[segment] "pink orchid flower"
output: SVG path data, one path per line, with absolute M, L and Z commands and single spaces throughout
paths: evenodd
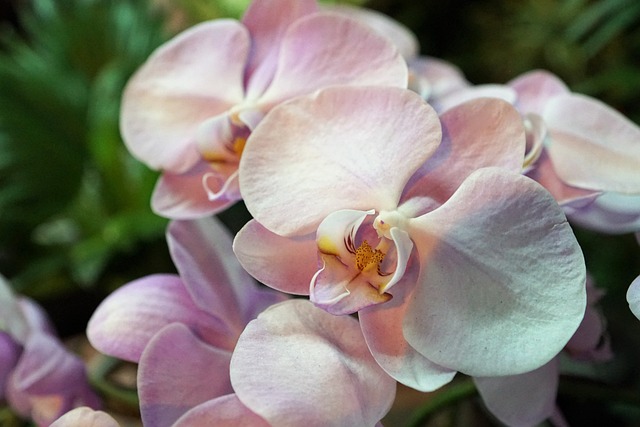
M 237 262 L 231 250 L 231 238 L 221 225 L 211 218 L 195 221 L 174 221 L 169 225 L 168 240 L 172 256 L 180 275 L 156 275 L 143 278 L 124 286 L 109 296 L 98 308 L 90 320 L 87 333 L 91 343 L 100 351 L 138 364 L 138 388 L 143 424 L 160 427 L 205 425 L 228 426 L 279 426 L 284 417 L 291 426 L 336 425 L 373 425 L 390 409 L 395 393 L 395 382 L 382 371 L 370 355 L 355 320 L 335 318 L 303 300 L 276 306 L 257 316 L 266 308 L 284 299 L 284 295 L 258 287 Z M 353 413 L 353 407 L 364 409 Z
M 100 405 L 100 400 L 89 386 L 84 364 L 80 358 L 68 351 L 55 335 L 51 324 L 46 314 L 35 302 L 23 297 L 16 297 L 5 279 L 0 276 L 0 357 L 0 399 L 6 399 L 12 409 L 21 416 L 32 420 L 39 426 L 47 426 L 61 415 L 79 405 L 87 405 L 97 409 Z
M 474 382 L 487 408 L 502 422 L 511 427 L 531 427 L 536 426 L 548 419 L 557 427 L 568 426 L 556 404 L 556 398 L 560 373 L 560 354 L 546 364 L 534 371 L 514 376 L 474 378 Z M 613 356 L 605 329 L 605 320 L 596 305 L 603 295 L 602 291 L 595 287 L 589 277 L 587 284 L 588 303 L 584 318 L 573 336 L 562 351 L 564 356 L 576 361 L 589 362 L 603 362 L 611 360 Z
M 64 415 L 53 422 L 50 427 L 120 427 L 120 424 L 110 415 L 102 411 L 97 411 L 89 407 L 83 406 L 74 409 L 64 414 Z
M 181 219 L 197 218 L 221 211 L 240 199 L 237 167 L 249 134 L 272 107 L 290 98 L 335 84 L 407 86 L 407 66 L 395 47 L 383 37 L 352 19 L 336 13 L 318 11 L 315 0 L 254 0 L 240 22 L 224 19 L 203 23 L 185 31 L 158 49 L 131 79 L 124 92 L 121 115 L 121 129 L 126 144 L 133 155 L 151 167 L 163 171 L 152 197 L 152 207 L 159 215 Z
M 560 208 L 546 190 L 520 173 L 525 149 L 525 133 L 520 116 L 508 103 L 494 99 L 481 99 L 455 107 L 441 117 L 414 92 L 395 88 L 369 87 L 333 87 L 276 107 L 253 132 L 240 163 L 240 184 L 247 207 L 254 217 L 237 235 L 233 247 L 242 265 L 261 282 L 291 294 L 310 295 L 311 301 L 335 315 L 357 312 L 367 344 L 379 364 L 395 379 L 419 390 L 432 390 L 451 380 L 457 370 L 472 375 L 509 375 L 529 371 L 545 364 L 562 349 L 581 321 L 585 307 L 585 268 L 580 249 Z
M 533 71 L 524 74 L 503 85 L 460 86 L 429 102 L 440 112 L 466 101 L 480 97 L 496 97 L 512 103 L 525 118 L 528 133 L 527 152 L 523 172 L 543 185 L 563 207 L 570 220 L 578 225 L 605 233 L 628 233 L 640 229 L 640 145 L 640 128 L 615 110 L 598 100 L 572 92 L 559 78 L 545 71 Z
M 581 226 L 607 233 L 625 233 L 640 230 L 640 127 L 609 106 L 596 99 L 580 94 L 572 93 L 560 79 L 546 71 L 533 71 L 520 76 L 507 84 L 518 92 L 516 106 L 520 112 L 531 120 L 533 129 L 542 127 L 533 133 L 541 134 L 545 147 L 537 152 L 539 156 L 530 175 L 544 185 L 564 207 L 569 219 Z

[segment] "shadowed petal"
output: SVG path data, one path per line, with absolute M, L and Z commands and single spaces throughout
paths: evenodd
M 171 426 L 175 420 L 192 408 L 204 402 L 233 392 L 229 378 L 229 366 L 231 351 L 221 350 L 208 345 L 192 333 L 186 326 L 176 323 L 167 326 L 152 338 L 141 357 L 138 374 L 138 386 L 143 424 L 156 427 Z
M 556 76 L 544 70 L 534 70 L 521 75 L 506 84 L 513 88 L 517 94 L 516 108 L 524 115 L 530 113 L 542 115 L 549 100 L 556 95 L 568 94 L 570 92 L 568 87 Z
M 640 194 L 640 128 L 628 119 L 610 107 L 599 101 L 582 95 L 571 94 L 556 96 L 548 103 L 543 116 L 548 128 L 551 139 L 548 150 L 555 169 L 559 176 L 570 185 L 594 190 L 611 191 L 629 194 Z
M 573 334 L 583 317 L 586 304 L 586 272 L 581 250 L 561 210 L 551 196 L 532 179 L 497 168 L 484 168 L 472 174 L 446 204 L 430 213 L 410 221 L 410 234 L 418 249 L 422 267 L 420 282 L 412 298 L 404 322 L 405 337 L 412 346 L 435 363 L 475 376 L 493 376 L 517 374 L 535 369 L 547 362 L 560 351 Z
M 283 426 L 374 426 L 389 409 L 395 395 L 395 382 L 381 370 L 369 352 L 356 320 L 347 316 L 334 316 L 304 300 L 291 300 L 269 308 L 249 324 L 239 339 L 231 364 L 231 381 L 239 399 L 250 409 L 264 418 L 272 425 Z
M 559 359 L 555 358 L 536 370 L 519 375 L 500 377 L 475 377 L 474 382 L 485 404 L 493 415 L 501 421 L 511 427 L 531 427 L 536 426 L 551 416 L 554 411 L 559 378 Z
M 300 235 L 312 233 L 329 213 L 342 209 L 395 209 L 402 189 L 410 176 L 436 148 L 440 140 L 440 124 L 434 111 L 415 93 L 397 88 L 367 87 L 334 87 L 281 105 L 272 110 L 250 136 L 240 163 L 240 186 L 246 205 L 256 220 L 269 230 L 282 235 Z
M 240 426 L 253 427 L 270 427 L 272 426 L 241 403 L 235 394 L 229 394 L 206 402 L 193 408 L 178 419 L 172 427 L 214 426 L 217 427 L 236 427 Z

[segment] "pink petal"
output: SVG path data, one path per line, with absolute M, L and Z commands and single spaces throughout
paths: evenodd
M 530 113 L 542 115 L 546 106 L 551 98 L 557 95 L 567 94 L 570 92 L 568 87 L 556 76 L 544 70 L 535 70 L 524 74 L 508 82 L 507 85 L 513 88 L 517 94 L 516 108 L 524 115 Z
M 256 220 L 273 232 L 283 235 L 302 235 L 314 232 L 319 223 L 330 213 L 345 208 L 364 210 L 373 208 L 391 210 L 395 208 L 403 187 L 410 176 L 436 148 L 440 139 L 440 125 L 435 112 L 414 93 L 403 89 L 376 87 L 345 87 L 328 88 L 312 96 L 298 98 L 272 110 L 251 135 L 240 162 L 240 186 L 246 205 Z
M 254 277 L 263 284 L 286 293 L 300 295 L 308 295 L 310 282 L 318 267 L 318 260 L 317 247 L 314 235 L 288 238 L 280 236 L 269 231 L 255 220 L 251 220 L 236 234 L 233 245 L 233 249 L 241 265 Z
M 616 234 L 632 233 L 640 229 L 640 195 L 630 195 L 613 192 L 606 192 L 593 197 L 588 202 L 590 203 L 581 203 L 576 206 L 563 206 L 567 215 L 571 222 L 585 228 L 603 233 Z
M 339 13 L 365 24 L 379 34 L 387 38 L 398 50 L 403 57 L 408 60 L 417 56 L 419 52 L 419 44 L 416 35 L 412 33 L 410 29 L 399 22 L 394 20 L 388 16 L 374 10 L 361 7 L 357 7 L 346 4 L 336 4 L 334 5 L 325 5 L 324 10 Z
M 138 373 L 138 388 L 140 399 L 140 409 L 144 425 L 161 427 L 170 426 L 185 413 L 198 405 L 213 399 L 233 392 L 229 378 L 229 364 L 232 352 L 215 348 L 205 343 L 184 325 L 175 323 L 165 327 L 153 337 L 141 355 Z
M 6 388 L 7 380 L 17 363 L 22 350 L 21 346 L 9 335 L 4 332 L 0 331 L 0 400 L 4 400 L 4 396 Z
M 316 0 L 253 0 L 247 9 L 242 19 L 242 23 L 247 27 L 251 36 L 251 54 L 246 68 L 247 96 L 250 100 L 260 95 L 271 81 L 275 71 L 283 37 L 289 27 L 295 22 L 304 16 L 317 11 Z
M 255 318 L 256 300 L 260 301 L 261 310 L 281 298 L 274 293 L 274 298 L 266 298 L 264 294 L 257 292 L 258 288 L 251 276 L 240 266 L 232 250 L 232 240 L 230 234 L 216 218 L 203 218 L 196 221 L 174 221 L 169 225 L 167 237 L 171 255 L 190 295 L 197 306 L 203 311 L 223 320 L 229 325 L 233 325 L 235 332 L 239 334 L 249 320 Z
M 116 420 L 108 414 L 102 411 L 97 411 L 87 407 L 78 407 L 68 412 L 53 422 L 50 427 L 121 427 Z
M 537 426 L 552 415 L 556 408 L 555 404 L 559 377 L 559 359 L 555 358 L 536 370 L 519 375 L 500 377 L 475 377 L 474 382 L 485 404 L 491 413 L 508 426 L 519 427 Z
M 516 110 L 506 102 L 495 99 L 477 99 L 458 106 L 448 111 L 441 116 L 443 135 L 441 143 L 437 150 L 410 180 L 401 199 L 408 200 L 414 197 L 429 197 L 443 204 L 472 172 L 483 167 L 495 166 L 516 172 L 520 172 L 523 166 L 526 140 L 523 122 Z
M 0 306 L 3 308 L 0 311 L 0 330 L 6 332 L 17 341 L 21 343 L 25 342 L 30 331 L 29 321 L 23 307 L 14 293 L 8 281 L 0 274 Z
M 156 50 L 129 82 L 124 92 L 121 114 L 121 130 L 126 144 L 132 154 L 153 168 L 169 170 L 174 173 L 186 172 L 201 158 L 195 146 L 195 135 L 200 122 L 222 113 L 243 100 L 243 73 L 249 49 L 249 39 L 246 29 L 237 22 L 229 20 L 218 20 L 198 25 L 184 32 Z
M 260 98 L 260 105 L 272 106 L 292 97 L 309 93 L 332 85 L 385 86 L 406 87 L 408 76 L 407 65 L 395 47 L 383 36 L 379 35 L 365 25 L 353 19 L 333 13 L 316 13 L 301 18 L 289 27 L 283 39 L 277 69 L 270 86 Z
M 433 57 L 423 56 L 409 61 L 410 85 L 414 84 L 420 94 L 428 101 L 436 103 L 444 96 L 452 92 L 469 87 L 470 85 L 459 68 L 452 64 Z
M 526 175 L 539 183 L 549 191 L 557 202 L 562 205 L 568 205 L 570 211 L 576 208 L 574 206 L 583 206 L 594 200 L 600 193 L 596 191 L 579 188 L 568 185 L 558 176 L 556 172 L 546 149 L 543 149 L 533 168 Z
M 205 177 L 213 171 L 206 162 L 198 162 L 195 167 L 182 174 L 175 174 L 167 172 L 163 173 L 157 183 L 152 198 L 152 207 L 155 213 L 166 218 L 179 219 L 194 219 L 221 212 L 238 201 L 240 197 L 230 197 L 226 194 L 213 201 L 209 199 L 204 186 Z M 212 179 L 207 179 L 206 183 L 211 183 Z
M 414 256 L 402 281 L 389 292 L 394 296 L 390 301 L 363 309 L 358 314 L 362 331 L 368 346 L 377 362 L 388 374 L 398 381 L 412 388 L 422 391 L 434 391 L 452 380 L 456 372 L 433 363 L 415 350 L 404 338 L 402 328 L 402 323 L 408 307 L 407 300 L 409 295 L 414 291 L 420 266 Z
M 241 403 L 235 394 L 229 394 L 206 402 L 195 407 L 186 413 L 175 422 L 172 427 L 214 426 L 217 427 L 236 427 L 240 426 L 255 427 L 270 427 L 272 426 Z
M 516 92 L 507 86 L 494 84 L 472 86 L 453 91 L 436 99 L 429 99 L 429 103 L 441 114 L 454 107 L 469 101 L 481 98 L 493 98 L 500 99 L 510 104 L 514 104 L 517 97 Z
M 92 345 L 102 353 L 137 363 L 143 350 L 154 335 L 168 324 L 179 322 L 189 326 L 201 336 L 227 349 L 232 349 L 239 331 L 235 331 L 228 325 L 199 309 L 194 303 L 179 277 L 170 275 L 153 275 L 139 279 L 120 288 L 107 297 L 95 311 L 88 324 L 87 335 Z
M 272 425 L 303 426 L 307 427 L 332 425 L 355 426 L 372 426 L 381 419 L 390 408 L 395 396 L 395 382 L 381 370 L 369 352 L 357 321 L 347 316 L 333 316 L 306 301 L 298 299 L 288 301 L 272 307 L 264 312 L 247 326 L 239 340 L 231 362 L 231 381 L 238 397 L 248 408 L 265 419 Z
M 629 194 L 640 194 L 640 128 L 628 119 L 610 107 L 592 98 L 580 95 L 571 94 L 554 97 L 547 105 L 543 116 L 548 127 L 551 139 L 548 150 L 556 171 L 561 178 L 570 185 L 587 189 L 618 192 Z
M 497 168 L 484 168 L 472 174 L 446 204 L 432 212 L 410 221 L 409 232 L 417 247 L 422 266 L 419 286 L 412 296 L 403 327 L 406 340 L 423 355 L 434 362 L 473 376 L 493 376 L 517 374 L 535 369 L 547 362 L 559 352 L 571 337 L 583 318 L 586 302 L 584 260 L 579 246 L 561 210 L 548 192 L 529 178 Z

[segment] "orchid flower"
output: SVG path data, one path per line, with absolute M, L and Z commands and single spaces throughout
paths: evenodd
M 610 360 L 613 356 L 605 331 L 605 319 L 595 306 L 604 293 L 594 286 L 591 280 L 587 280 L 587 291 L 588 303 L 584 319 L 561 353 L 546 364 L 531 372 L 513 376 L 474 378 L 476 386 L 489 411 L 505 424 L 512 427 L 534 427 L 548 419 L 558 427 L 562 427 L 567 424 L 556 404 L 556 398 L 559 380 L 561 356 L 579 361 L 592 362 L 604 362 Z
M 171 253 L 180 275 L 155 275 L 136 280 L 113 293 L 99 306 L 89 322 L 88 335 L 91 343 L 103 353 L 138 363 L 138 388 L 143 424 L 159 427 L 205 425 L 227 426 L 246 425 L 259 426 L 280 425 L 283 417 L 289 420 L 287 425 L 374 425 L 389 410 L 395 394 L 395 382 L 380 369 L 371 356 L 354 319 L 336 318 L 302 301 L 279 305 L 259 315 L 264 309 L 284 299 L 284 295 L 258 287 L 237 262 L 231 250 L 231 239 L 222 226 L 212 218 L 194 221 L 175 221 L 170 224 L 167 236 Z M 361 407 L 363 411 L 353 412 L 353 407 Z M 350 381 L 340 386 L 346 376 Z
M 80 358 L 69 352 L 54 334 L 53 329 L 45 312 L 34 302 L 27 298 L 15 296 L 5 278 L 0 277 L 0 361 L 0 399 L 6 399 L 13 410 L 22 416 L 31 419 L 39 426 L 47 426 L 55 419 L 78 405 L 87 405 L 97 409 L 100 405 L 100 400 L 89 386 L 84 364 Z
M 145 425 L 169 426 L 190 409 L 218 397 L 232 393 L 228 370 L 232 351 L 239 336 L 246 324 L 265 308 L 282 299 L 282 295 L 259 288 L 237 263 L 231 251 L 231 239 L 222 225 L 211 218 L 197 221 L 175 221 L 169 225 L 167 236 L 170 252 L 180 275 L 161 274 L 144 277 L 119 288 L 103 301 L 89 321 L 87 335 L 93 346 L 103 353 L 128 361 L 139 363 L 138 386 L 142 419 Z
M 480 99 L 455 108 L 440 116 L 416 94 L 404 89 L 375 87 L 335 87 L 276 106 L 255 130 L 240 162 L 240 186 L 247 206 L 254 217 L 236 236 L 233 248 L 242 265 L 256 278 L 271 287 L 293 294 L 308 295 L 313 303 L 336 315 L 357 312 L 367 344 L 379 364 L 396 380 L 420 390 L 433 390 L 450 381 L 457 371 L 479 376 L 510 375 L 530 371 L 548 362 L 562 349 L 581 321 L 585 308 L 585 268 L 580 250 L 563 213 L 549 193 L 532 180 L 520 174 L 525 150 L 525 133 L 520 115 L 507 103 L 496 99 Z
M 238 185 L 238 163 L 250 133 L 272 107 L 288 99 L 331 85 L 384 85 L 407 87 L 407 65 L 392 44 L 362 24 L 341 14 L 318 11 L 315 0 L 254 0 L 240 22 L 224 19 L 203 23 L 185 31 L 156 50 L 125 87 L 121 115 L 121 129 L 126 144 L 133 155 L 151 167 L 163 171 L 152 197 L 152 207 L 160 215 L 172 218 L 185 219 L 201 217 L 223 210 L 241 198 Z

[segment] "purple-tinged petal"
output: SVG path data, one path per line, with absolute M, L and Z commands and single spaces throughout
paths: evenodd
M 542 115 L 546 106 L 550 99 L 557 95 L 567 94 L 570 92 L 568 87 L 556 76 L 544 70 L 534 70 L 521 75 L 506 84 L 514 89 L 517 94 L 516 108 L 524 115 L 531 113 Z
M 30 334 L 36 332 L 45 333 L 51 335 L 56 335 L 55 329 L 45 310 L 34 301 L 26 297 L 19 297 L 18 302 L 26 320 L 29 328 Z
M 563 206 L 568 217 L 571 222 L 585 228 L 603 233 L 614 234 L 621 234 L 635 232 L 640 229 L 640 195 L 630 195 L 612 192 L 606 192 L 591 198 L 590 203 L 581 203 L 577 206 Z
M 624 116 L 600 101 L 582 95 L 570 94 L 556 96 L 547 103 L 543 116 L 548 128 L 551 140 L 548 146 L 549 154 L 557 173 L 567 184 L 582 188 L 640 195 L 640 128 Z
M 556 408 L 555 404 L 559 377 L 559 358 L 555 358 L 536 370 L 519 375 L 499 377 L 475 377 L 474 382 L 485 404 L 491 413 L 508 426 L 515 427 L 535 427 L 552 415 Z
M 52 423 L 50 427 L 121 427 L 115 419 L 105 412 L 95 410 L 85 406 L 76 408 L 66 413 L 61 417 Z
M 272 425 L 303 426 L 374 426 L 390 408 L 395 396 L 395 383 L 377 364 L 369 352 L 357 321 L 349 316 L 334 316 L 314 306 L 310 302 L 298 299 L 284 302 L 268 309 L 248 325 L 239 340 L 231 361 L 231 381 L 238 397 L 248 408 L 262 417 Z
M 275 71 L 283 37 L 289 27 L 295 22 L 304 16 L 313 13 L 318 10 L 315 0 L 253 0 L 247 9 L 242 19 L 242 23 L 246 26 L 251 36 L 251 52 L 246 69 L 247 98 L 252 99 L 258 97 L 270 83 Z
M 440 115 L 452 108 L 472 100 L 482 98 L 493 98 L 500 99 L 510 104 L 514 104 L 517 97 L 516 92 L 508 86 L 493 84 L 472 86 L 454 91 L 435 99 L 430 99 L 429 102 Z
M 22 350 L 21 346 L 9 335 L 4 332 L 0 332 L 0 400 L 4 400 L 4 395 L 8 377 L 15 367 Z
M 640 320 L 640 276 L 633 281 L 628 289 L 626 296 L 629 307 L 633 314 Z
M 103 353 L 129 361 L 138 362 L 144 349 L 155 334 L 167 325 L 177 322 L 187 325 L 203 339 L 224 349 L 231 350 L 242 327 L 238 326 L 239 330 L 234 329 L 236 325 L 222 322 L 227 320 L 216 318 L 201 310 L 196 306 L 180 278 L 173 275 L 152 275 L 134 281 L 120 288 L 107 297 L 96 310 L 88 323 L 87 336 L 94 347 Z
M 258 287 L 252 278 L 239 264 L 232 250 L 232 239 L 229 233 L 216 218 L 203 218 L 195 221 L 173 221 L 168 228 L 167 238 L 171 255 L 183 281 L 195 304 L 203 311 L 224 320 L 228 325 L 233 325 L 238 333 L 242 330 L 248 321 L 254 318 L 255 298 L 262 300 L 262 294 L 256 292 Z M 261 308 L 266 308 L 274 300 L 265 300 Z
M 193 408 L 177 420 L 172 427 L 214 426 L 219 427 L 235 427 L 239 426 L 252 427 L 272 427 L 270 424 L 242 404 L 235 394 L 229 394 L 206 402 Z
M 517 172 L 521 171 L 523 165 L 526 141 L 525 130 L 521 117 L 513 107 L 504 101 L 495 99 L 478 99 L 463 104 L 448 111 L 441 116 L 442 130 L 442 142 L 436 151 L 409 181 L 402 198 L 403 202 L 415 197 L 428 196 L 441 204 L 445 202 L 471 173 L 480 168 L 494 166 Z
M 587 290 L 587 308 L 583 319 L 576 331 L 565 347 L 564 351 L 570 355 L 573 359 L 591 361 L 606 361 L 612 358 L 613 354 L 610 343 L 605 331 L 606 327 L 606 322 L 604 316 L 599 311 L 596 306 L 604 294 L 604 292 L 594 286 L 590 276 L 588 276 L 586 288 Z
M 201 122 L 226 111 L 243 100 L 243 75 L 249 49 L 249 37 L 246 29 L 239 22 L 228 20 L 217 20 L 195 26 L 179 35 L 155 51 L 129 82 L 124 92 L 121 114 L 121 129 L 126 144 L 132 154 L 153 168 L 169 170 L 174 173 L 185 173 L 200 159 L 195 140 L 197 129 Z
M 407 66 L 395 47 L 385 38 L 357 21 L 334 13 L 317 13 L 306 16 L 297 21 L 288 29 L 282 42 L 277 71 L 270 86 L 260 98 L 260 104 L 269 107 L 292 97 L 310 93 L 316 90 L 335 85 L 383 86 L 406 87 L 408 76 Z
M 420 94 L 425 99 L 436 104 L 444 96 L 452 92 L 469 87 L 470 83 L 466 79 L 460 69 L 454 65 L 445 61 L 432 57 L 423 56 L 409 61 L 410 83 L 410 88 Z
M 165 327 L 150 340 L 140 359 L 138 374 L 138 386 L 141 414 L 144 425 L 159 427 L 168 427 L 185 413 L 198 405 L 210 400 L 233 392 L 229 378 L 229 364 L 232 351 L 219 349 L 206 344 L 184 325 L 174 323 Z
M 187 172 L 181 174 L 163 173 L 157 182 L 151 201 L 152 208 L 155 213 L 166 218 L 179 219 L 195 219 L 210 215 L 224 210 L 236 202 L 239 198 L 229 198 L 227 193 L 213 201 L 209 199 L 207 192 L 204 186 L 204 179 L 209 184 L 216 182 L 206 175 L 214 172 L 206 162 L 200 162 Z
M 410 221 L 409 232 L 418 250 L 422 267 L 420 282 L 410 301 L 403 327 L 406 340 L 427 358 L 446 367 L 474 376 L 494 376 L 520 374 L 540 367 L 557 354 L 572 336 L 584 315 L 586 303 L 586 270 L 580 248 L 563 213 L 549 193 L 529 178 L 497 168 L 484 168 L 470 175 L 447 203 L 432 212 Z
M 417 56 L 419 52 L 419 43 L 415 34 L 405 26 L 399 22 L 394 20 L 388 16 L 374 10 L 361 7 L 357 7 L 346 4 L 337 4 L 333 5 L 325 5 L 324 10 L 338 13 L 347 16 L 364 24 L 389 40 L 398 50 L 403 57 L 408 60 Z
M 390 291 L 394 298 L 386 303 L 372 306 L 359 311 L 358 316 L 363 334 L 372 354 L 380 366 L 391 376 L 398 381 L 412 388 L 422 391 L 433 391 L 451 381 L 455 375 L 456 371 L 442 367 L 430 361 L 419 353 L 405 340 L 402 329 L 402 323 L 408 307 L 407 298 L 414 291 L 419 271 L 419 265 L 414 255 L 406 272 L 400 283 Z
M 395 209 L 401 192 L 412 173 L 433 153 L 440 141 L 440 123 L 434 111 L 416 94 L 407 90 L 387 87 L 345 87 L 326 88 L 312 96 L 301 97 L 277 107 L 270 112 L 250 136 L 240 163 L 240 188 L 248 208 L 258 222 L 271 231 L 283 235 L 303 235 L 313 232 L 329 213 L 342 209 Z
M 235 236 L 233 244 L 233 249 L 240 263 L 248 272 L 260 282 L 270 287 L 290 294 L 303 295 L 309 295 L 309 284 L 318 267 L 318 251 L 314 234 L 310 234 L 305 236 L 286 238 L 271 232 L 254 220 L 250 220 Z
M 32 419 L 39 425 L 48 425 L 56 419 L 76 406 L 84 405 L 96 408 L 100 405 L 99 397 L 90 389 L 83 362 L 76 356 L 67 351 L 57 339 L 46 334 L 36 333 L 29 336 L 22 354 L 15 369 L 10 376 L 7 391 L 7 398 L 11 406 L 19 413 Z
M 600 195 L 600 192 L 571 186 L 567 184 L 558 176 L 550 159 L 546 149 L 543 149 L 533 167 L 526 174 L 543 186 L 546 190 L 550 192 L 556 201 L 561 205 L 567 207 L 566 212 L 571 212 L 575 209 L 587 205 Z

